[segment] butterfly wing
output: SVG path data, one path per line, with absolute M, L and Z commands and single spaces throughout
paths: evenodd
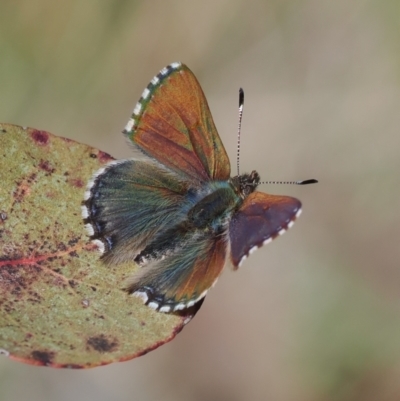
M 203 298 L 216 281 L 224 266 L 226 257 L 226 240 L 220 236 L 209 236 L 206 232 L 190 234 L 186 239 L 181 249 L 164 259 L 153 262 L 145 266 L 127 282 L 127 290 L 134 295 L 140 297 L 149 306 L 162 312 L 168 312 L 186 308 L 192 306 L 199 300 Z
M 244 201 L 241 207 L 233 216 L 229 225 L 229 235 L 231 251 L 231 260 L 235 268 L 240 266 L 244 259 L 255 250 L 265 244 L 270 242 L 279 235 L 281 235 L 289 228 L 293 225 L 294 221 L 301 213 L 301 202 L 293 197 L 272 195 L 255 191 L 250 194 Z
M 83 217 L 91 239 L 96 243 L 103 256 L 104 260 L 109 263 L 119 263 L 133 260 L 136 256 L 157 233 L 184 220 L 187 213 L 184 207 L 188 207 L 185 196 L 189 185 L 172 172 L 155 162 L 132 160 L 124 160 L 111 163 L 97 172 L 88 186 L 82 208 Z
M 230 166 L 229 159 L 216 129 L 205 97 L 200 85 L 194 75 L 188 67 L 180 63 L 173 63 L 162 70 L 151 81 L 143 93 L 133 112 L 132 116 L 124 131 L 127 137 L 143 152 L 187 179 L 200 181 L 219 180 L 227 180 L 230 176 Z

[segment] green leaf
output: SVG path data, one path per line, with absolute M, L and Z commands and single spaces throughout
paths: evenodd
M 94 148 L 42 131 L 0 123 L 0 351 L 14 359 L 32 364 L 59 367 L 86 368 L 129 359 L 142 355 L 171 340 L 195 314 L 201 304 L 185 312 L 173 314 L 165 314 L 156 312 L 122 290 L 122 283 L 137 267 L 132 263 L 109 267 L 102 263 L 97 249 L 88 239 L 81 216 L 81 204 L 87 181 L 100 166 L 112 160 L 111 156 Z

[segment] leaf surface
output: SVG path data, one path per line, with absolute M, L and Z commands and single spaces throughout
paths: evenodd
M 87 182 L 96 170 L 113 158 L 106 153 L 71 140 L 55 136 L 47 132 L 0 123 L 0 351 L 14 359 L 33 364 L 57 367 L 87 368 L 133 358 L 142 355 L 172 339 L 195 314 L 200 304 L 185 312 L 174 314 L 159 313 L 142 304 L 141 300 L 129 295 L 121 289 L 123 283 L 137 267 L 132 263 L 109 267 L 101 262 L 97 248 L 88 240 L 81 217 L 81 203 Z

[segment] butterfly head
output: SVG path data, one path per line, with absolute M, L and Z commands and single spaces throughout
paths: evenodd
M 254 192 L 257 187 L 260 183 L 260 177 L 257 171 L 253 170 L 250 174 L 244 174 L 236 176 L 231 179 L 232 183 L 236 190 L 239 196 L 244 199 L 253 192 Z

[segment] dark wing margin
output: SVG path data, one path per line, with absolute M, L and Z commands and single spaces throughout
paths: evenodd
M 132 116 L 124 130 L 125 135 L 143 152 L 174 171 L 189 178 L 204 182 L 210 180 L 227 180 L 230 176 L 230 166 L 229 159 L 216 129 L 207 101 L 199 83 L 194 75 L 188 67 L 180 63 L 172 63 L 154 77 L 144 91 L 133 112 Z
M 263 245 L 268 243 L 277 237 L 285 233 L 287 229 L 291 227 L 296 219 L 301 214 L 301 202 L 294 197 L 270 195 L 256 191 L 250 194 L 244 201 L 241 207 L 233 216 L 229 225 L 229 234 L 231 254 L 230 256 L 234 267 L 238 268 L 248 255 Z

